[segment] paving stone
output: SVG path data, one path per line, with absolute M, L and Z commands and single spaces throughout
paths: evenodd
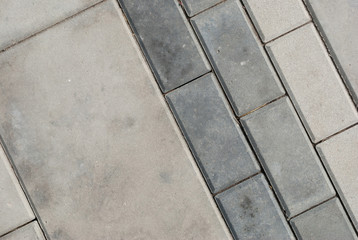
M 358 20 L 358 2 L 354 0 L 305 0 L 305 1 L 313 16 L 314 20 L 323 36 L 326 43 L 327 43 L 335 61 L 338 66 L 358 107 L 358 64 L 357 60 L 358 56 L 358 50 L 357 46 L 358 32 L 357 24 Z
M 28 224 L 0 238 L 0 240 L 45 240 L 45 239 L 41 230 L 37 222 L 36 221 Z
M 296 234 L 298 239 L 317 240 L 332 240 L 343 239 L 347 240 L 354 239 L 358 239 L 347 217 L 341 204 L 337 198 L 334 198 L 292 219 L 291 223 Z
M 270 0 L 242 0 L 263 42 L 267 42 L 273 39 L 278 37 L 283 34 L 294 29 L 311 20 L 309 15 L 304 5 L 301 0 L 276 0 L 274 1 Z
M 358 120 L 358 114 L 326 50 L 317 32 L 312 24 L 308 24 L 268 44 L 267 48 L 286 88 L 313 142 L 317 142 L 357 122 Z
M 268 60 L 266 55 L 255 37 L 246 17 L 238 1 L 229 0 L 211 9 L 192 18 L 193 25 L 207 52 L 220 81 L 237 115 L 242 115 L 284 94 L 284 92 L 274 71 Z
M 35 218 L 25 196 L 20 185 L 6 156 L 0 144 L 0 236 L 12 230 L 25 223 Z
M 268 184 L 263 175 L 259 174 L 217 195 L 215 198 L 236 240 L 237 239 L 295 239 Z
M 0 54 L 0 74 L 1 78 L 0 97 L 0 134 L 6 144 L 50 239 L 229 239 L 228 231 L 182 136 L 158 87 L 147 66 L 119 8 L 116 1 L 106 1 Z
M 243 134 L 231 113 L 228 105 L 213 74 L 208 74 L 168 94 L 167 99 L 172 110 L 182 130 L 210 188 L 213 193 L 217 192 L 258 172 L 260 169 L 252 152 L 245 139 Z
M 318 145 L 317 144 L 317 149 L 332 179 L 341 198 L 357 229 L 358 229 L 358 157 L 358 125 L 337 135 Z
M 189 16 L 192 16 L 222 1 L 224 0 L 182 0 L 182 3 L 186 11 Z
M 324 170 L 294 109 L 288 98 L 284 97 L 242 118 L 243 124 L 258 156 L 288 217 L 292 217 L 333 196 L 335 193 Z
M 75 14 L 80 11 L 89 7 L 101 0 L 83 0 L 61 1 L 61 2 L 53 0 L 29 0 L 25 1 L 19 0 L 0 0 L 0 50 L 4 49 L 9 46 L 28 37 L 66 18 Z
M 143 51 L 149 62 L 163 92 L 167 92 L 184 84 L 191 80 L 200 76 L 208 72 L 210 67 L 206 59 L 184 14 L 181 9 L 177 0 L 156 0 L 152 1 L 144 0 L 119 0 L 129 21 L 137 36 Z

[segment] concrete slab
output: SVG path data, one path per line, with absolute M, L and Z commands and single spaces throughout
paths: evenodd
M 37 222 L 35 221 L 34 221 L 8 234 L 0 238 L 0 240 L 45 240 L 44 236 Z
M 82 10 L 87 8 L 101 0 L 81 0 L 61 1 L 61 2 L 54 0 L 0 0 L 0 50 L 1 50 L 38 32 L 68 17 L 73 15 Z
M 353 103 L 326 50 L 318 33 L 312 24 L 308 24 L 266 45 L 270 55 L 281 78 L 313 142 L 317 142 L 357 122 L 358 120 L 358 114 Z
M 342 200 L 356 227 L 358 230 L 358 125 L 337 135 L 318 145 L 317 144 L 317 149 L 340 195 Z
M 0 144 L 0 236 L 34 219 L 34 216 L 22 189 L 4 152 Z
M 182 3 L 187 13 L 190 17 L 220 2 L 224 0 L 182 0 Z
M 143 59 L 115 1 L 106 1 L 0 54 L 0 74 L 2 78 L 0 90 L 0 132 L 15 163 L 50 239 L 228 239 L 227 230 L 201 175 L 189 152 L 159 89 Z

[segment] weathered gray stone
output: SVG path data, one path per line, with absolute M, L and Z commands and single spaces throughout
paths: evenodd
M 358 125 L 337 135 L 318 145 L 317 144 L 317 149 L 332 179 L 341 198 L 357 229 L 358 229 Z
M 358 114 L 325 48 L 319 35 L 312 24 L 308 24 L 266 45 L 268 50 L 286 88 L 313 142 L 317 142 L 357 122 L 358 120 Z
M 68 17 L 73 15 L 82 10 L 91 6 L 101 0 L 81 0 L 61 1 L 61 2 L 54 0 L 28 0 L 24 1 L 20 0 L 0 0 L 0 50 L 4 49 L 9 46 L 28 37 Z
M 348 219 L 341 204 L 337 198 L 334 198 L 294 218 L 290 221 L 297 236 L 301 240 L 311 240 L 336 240 L 340 239 L 349 240 L 354 240 L 358 239 L 356 234 L 355 234 L 351 224 Z
M 192 16 L 212 6 L 213 6 L 223 0 L 182 0 L 183 5 L 186 11 L 189 16 Z
M 358 107 L 358 50 L 357 46 L 358 34 L 358 29 L 357 25 L 358 21 L 358 2 L 355 0 L 305 0 L 305 1 L 313 16 L 314 20 L 328 45 L 335 62 L 338 66 Z
M 217 195 L 215 198 L 233 234 L 236 239 L 283 239 L 295 239 L 286 221 L 276 200 L 263 175 L 260 174 L 243 182 Z
M 309 15 L 307 12 L 302 0 L 274 0 L 276 1 L 268 0 L 243 0 L 245 6 L 263 42 L 267 42 L 289 31 L 294 29 L 307 22 L 311 20 Z
M 20 226 L 35 218 L 25 196 L 22 189 L 4 152 L 0 144 L 0 236 Z
M 319 159 L 312 146 L 289 99 L 285 97 L 274 102 L 244 117 L 242 121 L 245 129 L 259 158 L 288 217 L 292 217 L 333 196 L 335 193 L 321 164 Z
M 34 221 L 20 228 L 15 230 L 15 231 L 8 234 L 0 238 L 0 240 L 45 240 L 45 239 L 41 230 L 37 222 L 35 221 Z
M 181 9 L 177 0 L 119 0 L 120 3 L 139 41 L 143 51 L 147 58 L 163 92 L 169 91 L 186 83 L 191 80 L 204 74 L 211 69 L 206 59 L 184 14 Z
M 6 144 L 50 239 L 206 239 L 227 239 L 227 229 L 204 182 L 157 85 L 144 61 L 116 2 L 106 1 L 0 54 L 0 133 Z
M 168 94 L 167 99 L 178 122 L 197 161 L 210 188 L 213 193 L 217 192 L 225 188 L 256 173 L 260 170 L 255 158 L 231 112 L 223 94 L 213 74 L 208 74 Z
M 284 92 L 270 63 L 260 44 L 258 42 L 238 1 L 229 0 L 205 12 L 200 14 L 192 19 L 193 25 L 206 50 L 219 79 L 237 115 L 242 115 L 284 94 Z

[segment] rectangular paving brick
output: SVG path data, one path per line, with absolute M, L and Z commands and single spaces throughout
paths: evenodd
M 223 0 L 183 0 L 181 1 L 186 11 L 189 16 L 192 16 L 212 6 L 213 6 Z
M 358 120 L 358 114 L 320 38 L 313 25 L 308 24 L 268 44 L 267 48 L 286 88 L 313 142 L 317 142 L 357 122 Z
M 358 126 L 355 126 L 325 141 L 317 146 L 317 149 L 330 175 L 343 202 L 347 209 L 356 228 L 358 229 Z
M 347 240 L 358 240 L 357 236 L 354 231 L 351 224 L 348 219 L 340 202 L 336 197 L 294 218 L 290 221 L 297 236 L 299 240 L 311 239 L 314 240 L 338 240 L 342 239 Z
M 217 192 L 231 185 L 256 173 L 260 170 L 255 158 L 238 125 L 235 121 L 219 85 L 213 74 L 208 74 L 166 95 L 167 99 L 174 114 L 205 177 L 210 189 L 213 193 Z
M 45 240 L 45 239 L 41 230 L 37 222 L 35 221 L 34 221 L 6 235 L 0 238 L 0 240 Z
M 289 239 L 295 239 L 291 230 L 288 225 L 274 196 L 266 180 L 262 174 L 259 174 L 215 196 L 217 203 L 233 234 L 235 239 Z
M 1 145 L 0 146 L 0 236 L 34 219 L 34 216 L 25 196 L 21 187 L 5 154 Z
M 309 15 L 302 1 L 303 0 L 274 0 L 276 1 L 268 0 L 243 0 L 245 6 L 255 26 L 258 31 L 259 35 L 263 42 L 267 42 L 311 20 Z
M 358 2 L 353 0 L 305 0 L 305 1 L 313 16 L 314 20 L 323 36 L 325 41 L 328 45 L 335 62 L 338 66 L 358 107 L 358 49 L 357 45 L 358 33 L 358 29 L 357 25 L 358 21 Z
M 284 94 L 284 92 L 275 73 L 266 56 L 261 46 L 254 35 L 253 30 L 238 1 L 229 0 L 219 5 L 192 18 L 193 25 L 213 65 L 215 71 L 235 111 L 236 115 L 242 115 Z
M 143 0 L 119 0 L 130 23 L 158 81 L 163 92 L 167 92 L 184 84 L 191 80 L 208 72 L 210 67 L 206 59 L 184 14 L 181 9 L 177 0 L 157 0 L 153 1 Z
M 330 183 L 326 174 L 292 105 L 286 96 L 242 118 L 243 125 L 258 156 L 288 217 L 294 216 L 331 197 L 335 194 L 334 190 Z

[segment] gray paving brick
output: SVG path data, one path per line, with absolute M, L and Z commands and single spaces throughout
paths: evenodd
M 242 120 L 243 124 L 258 156 L 288 217 L 291 217 L 333 196 L 335 192 L 332 187 L 316 153 L 315 152 L 303 127 L 292 105 L 286 96 L 246 116 Z
M 45 239 L 41 230 L 37 222 L 36 221 L 28 224 L 0 238 L 0 240 L 45 240 Z
M 358 114 L 320 38 L 312 24 L 308 24 L 268 44 L 267 48 L 286 88 L 313 142 L 317 142 L 357 122 L 358 120 Z
M 210 67 L 206 59 L 184 14 L 181 9 L 177 0 L 155 0 L 151 1 L 145 0 L 119 0 L 129 21 L 137 36 L 143 51 L 147 58 L 163 92 L 169 91 L 187 82 L 208 72 Z
M 294 218 L 290 221 L 296 234 L 300 240 L 338 240 L 342 239 L 347 240 L 354 240 L 358 239 L 356 234 L 355 234 L 351 224 L 348 219 L 341 204 L 337 198 L 334 198 Z
M 242 115 L 284 94 L 284 92 L 275 73 L 266 56 L 261 46 L 258 42 L 238 1 L 229 0 L 211 9 L 192 18 L 193 25 L 207 52 L 220 81 L 237 115 Z
M 358 29 L 357 25 L 358 19 L 358 2 L 354 0 L 304 0 L 312 13 L 314 20 L 324 37 L 325 41 L 328 45 L 335 61 L 339 67 L 342 74 L 358 107 L 358 61 L 357 63 L 358 53 L 357 43 L 358 37 Z
M 167 99 L 191 148 L 212 192 L 217 192 L 241 180 L 250 176 L 259 171 L 259 167 L 238 125 L 235 121 L 230 111 L 220 87 L 217 82 L 213 74 L 208 74 L 168 94 Z
M 317 145 L 317 149 L 328 171 L 345 206 L 348 211 L 355 226 L 358 230 L 358 157 L 358 126 L 355 126 Z
M 12 230 L 25 223 L 35 218 L 25 196 L 20 185 L 6 156 L 0 144 L 0 236 Z
M 302 1 L 300 0 L 274 0 L 276 1 L 268 0 L 243 0 L 245 6 L 263 42 L 267 42 L 307 22 L 311 20 L 309 15 Z
M 192 16 L 222 1 L 224 0 L 182 0 L 183 5 L 186 11 L 189 16 Z
M 267 240 L 272 239 L 295 239 L 284 217 L 278 204 L 263 175 L 259 174 L 217 195 L 215 198 L 233 234 L 235 239 L 263 239 Z

